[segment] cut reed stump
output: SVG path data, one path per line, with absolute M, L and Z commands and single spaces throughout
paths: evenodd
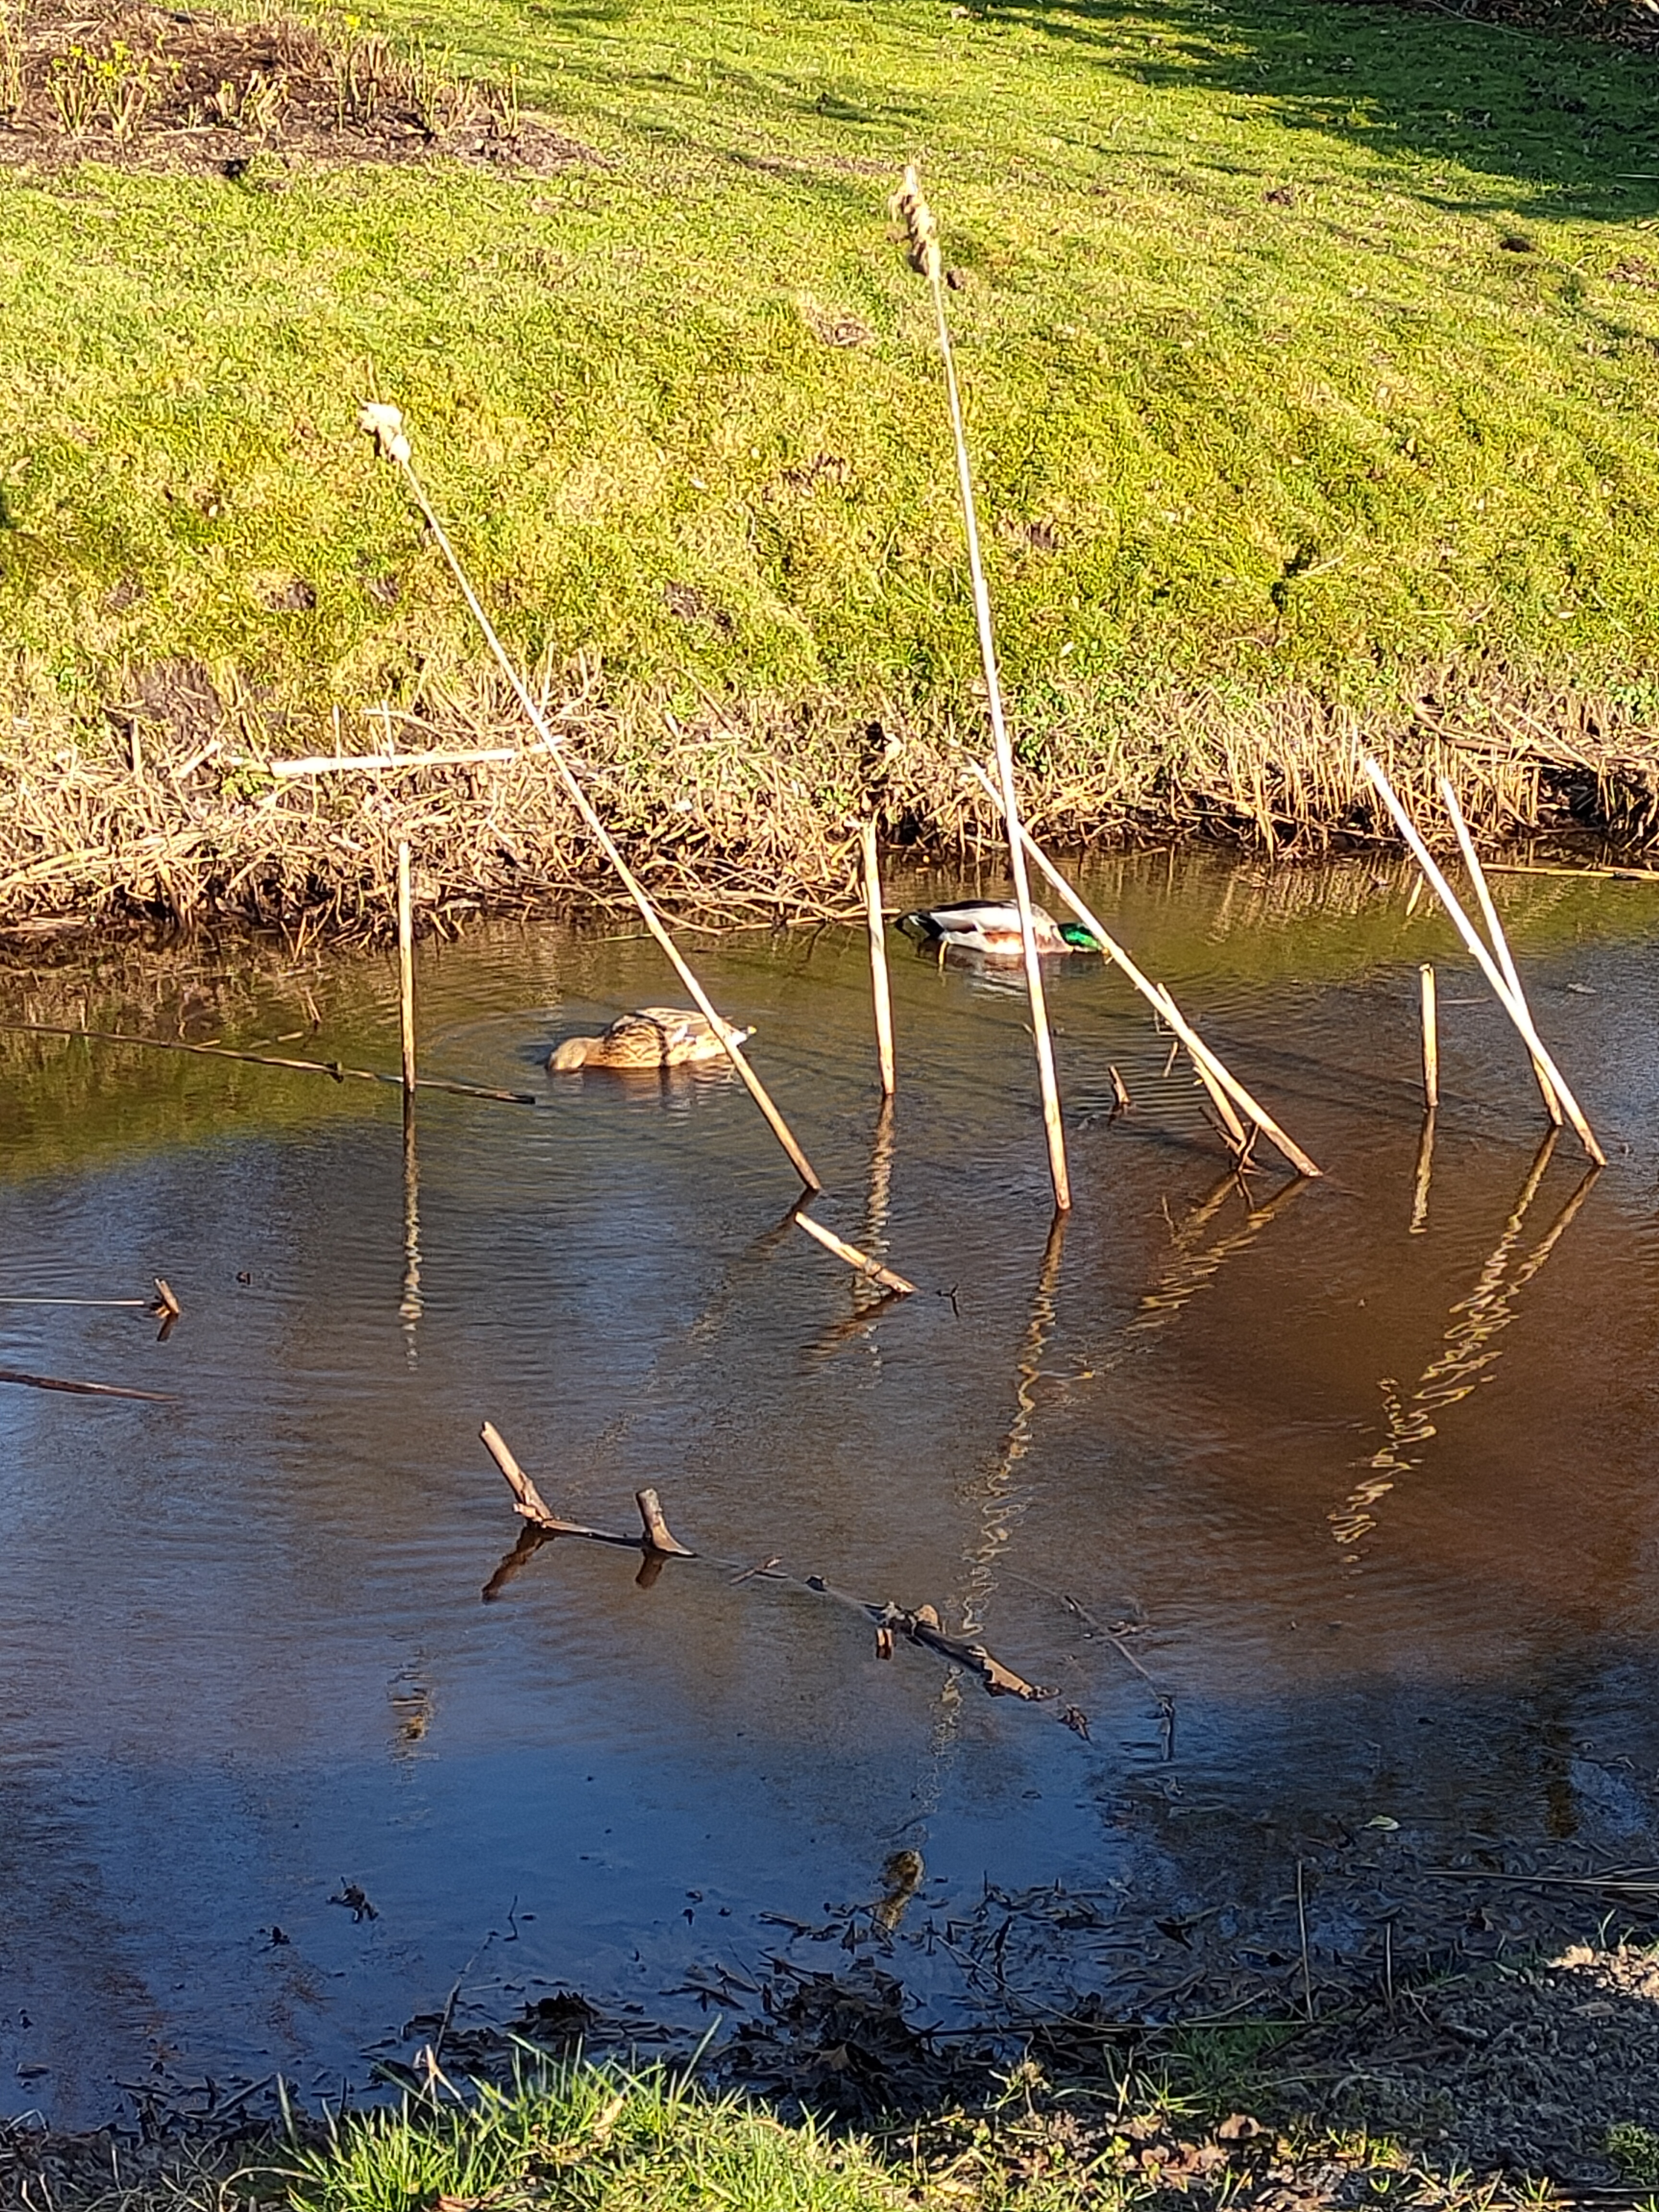
M 397 899 L 400 1021 L 403 1086 L 407 1098 L 412 1098 L 416 1085 L 410 847 L 406 840 L 399 842 L 398 857 Z
M 1430 1115 L 1437 1109 L 1439 1065 L 1436 975 L 1432 964 L 1425 963 L 1419 968 L 1422 1061 L 1425 1109 Z
M 877 825 L 873 817 L 866 815 L 860 823 L 861 873 L 869 936 L 874 1021 L 880 1079 L 884 1097 L 891 1098 L 895 1090 L 895 1065 L 890 984 L 882 906 Z
M 912 265 L 929 283 L 944 372 L 978 640 L 1009 846 L 1010 865 L 1020 921 L 1022 947 L 1055 1209 L 1068 1211 L 1071 1200 L 1060 1106 L 1020 828 L 1012 745 L 1006 726 L 988 591 L 983 570 L 972 476 L 945 304 L 944 270 L 935 220 L 921 192 L 917 169 L 910 164 L 891 207 L 908 236 Z
M 1362 756 L 1363 769 L 1411 850 L 1423 872 L 1528 1050 L 1540 1081 L 1547 1080 L 1589 1156 L 1597 1166 L 1606 1166 L 1606 1158 L 1579 1106 L 1538 1034 L 1523 995 L 1510 988 L 1502 970 L 1459 902 L 1379 763 L 1370 756 Z
M 683 1545 L 671 1534 L 654 1488 L 635 1493 L 644 1528 L 637 1538 L 588 1526 L 554 1515 L 495 1426 L 486 1420 L 480 1431 L 482 1440 L 514 1494 L 515 1511 L 529 1524 L 514 1552 L 502 1562 L 483 1591 L 486 1600 L 494 1599 L 546 1540 L 569 1536 L 637 1551 L 645 1555 L 641 1580 L 648 1585 L 666 1561 L 677 1558 L 720 1569 L 734 1586 L 765 1581 L 830 1599 L 860 1615 L 874 1628 L 878 1656 L 890 1657 L 896 1636 L 932 1650 L 977 1678 L 990 1696 L 1011 1696 L 1029 1703 L 1048 1702 L 1059 1692 L 1031 1683 L 989 1652 L 982 1644 L 946 1635 L 936 1609 L 926 1604 L 914 1608 L 866 1601 L 835 1587 L 821 1576 L 798 1577 L 781 1570 L 777 1554 L 759 1565 L 714 1559 Z M 1066 1725 L 1086 1738 L 1086 1731 L 1067 1718 Z

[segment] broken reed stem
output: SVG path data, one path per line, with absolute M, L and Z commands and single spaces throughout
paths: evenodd
M 876 822 L 867 816 L 860 823 L 861 870 L 869 935 L 874 1020 L 881 1084 L 884 1098 L 891 1098 L 895 1090 L 895 1069 L 890 981 L 885 947 Z
M 403 1084 L 406 1097 L 411 1099 L 416 1085 L 412 907 L 410 843 L 403 840 L 398 846 L 397 886 L 398 935 Z
M 891 1293 L 901 1296 L 915 1295 L 916 1285 L 838 1237 L 799 1209 L 794 1213 L 795 1223 L 823 1247 Z
M 1362 766 L 1442 904 L 1514 1025 L 1548 1078 L 1563 1109 L 1589 1157 L 1599 1166 L 1606 1166 L 1606 1158 L 1576 1100 L 1539 1036 L 1525 1002 L 1511 993 L 1492 956 L 1476 932 L 1379 763 L 1369 755 L 1362 755 Z
M 1439 1055 L 1438 1051 L 1437 989 L 1435 971 L 1432 964 L 1425 963 L 1419 968 L 1422 1060 L 1425 1110 L 1431 1115 L 1439 1103 L 1438 1087 Z
M 319 1062 L 127 1033 L 54 1024 L 0 1020 L 0 1031 L 47 1035 L 111 1042 L 144 1048 L 169 1050 L 292 1071 L 325 1073 L 338 1083 L 351 1079 L 402 1088 L 403 1078 L 345 1066 L 338 1062 Z M 532 1107 L 538 1103 L 534 1094 L 505 1091 L 443 1079 L 418 1078 L 415 1087 Z
M 1242 1109 L 1302 1176 L 1319 1177 L 1323 1171 L 1290 1138 L 1225 1066 L 1182 1015 L 1167 988 L 1152 982 L 1111 935 L 1022 826 L 1018 831 L 1019 842 L 1057 895 L 1097 940 L 1103 957 L 1115 963 L 1184 1045 L 1201 1076 L 1206 1075 Z M 1001 804 L 996 788 L 978 763 L 969 762 L 969 769 L 995 803 Z M 1242 1128 L 1237 1141 L 1243 1142 Z
M 500 639 L 412 465 L 410 448 L 398 409 L 374 404 L 362 410 L 362 426 L 374 435 L 382 453 L 398 466 L 438 546 L 492 655 L 535 732 L 579 815 L 618 876 L 649 930 L 710 1025 L 807 1190 L 817 1192 L 823 1186 L 781 1114 L 729 1033 L 729 1030 L 661 921 L 647 890 L 628 865 L 568 762 L 550 722 Z
M 523 1516 L 551 1528 L 574 1526 L 559 1522 L 546 1505 L 532 1480 L 524 1471 L 494 1425 L 486 1419 L 480 1430 L 481 1438 L 514 1493 L 516 1503 L 515 1510 Z
M 945 375 L 981 659 L 1001 791 L 1037 1062 L 1052 1183 L 1056 1209 L 1068 1211 L 1071 1200 L 1064 1135 L 1040 959 L 1036 938 L 1020 827 L 1012 748 L 1005 720 L 989 598 L 982 566 L 971 469 L 945 305 L 944 270 L 934 219 L 923 198 L 916 169 L 908 165 L 894 209 L 905 222 L 914 266 L 925 276 L 931 292 Z
M 1528 1004 L 1508 942 L 1495 908 L 1484 872 L 1450 779 L 1442 776 L 1437 781 L 1453 823 L 1500 969 L 1515 998 L 1524 1006 Z M 1547 1072 L 1534 1053 L 1531 1062 L 1547 1115 L 1553 1124 L 1559 1127 L 1563 1118 L 1561 1108 Z
M 645 1487 L 635 1492 L 635 1501 L 641 1514 L 645 1540 L 651 1549 L 665 1556 L 691 1558 L 696 1555 L 674 1538 L 667 1525 L 655 1488 Z

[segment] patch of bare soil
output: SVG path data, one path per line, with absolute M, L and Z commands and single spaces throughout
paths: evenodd
M 86 6 L 67 0 L 9 0 L 0 7 L 0 161 L 57 167 L 85 158 L 134 168 L 212 170 L 236 181 L 263 155 L 276 164 L 402 162 L 437 155 L 541 173 L 597 157 L 519 108 L 516 87 L 459 78 L 422 54 L 406 55 L 383 39 L 342 27 L 331 31 L 279 16 L 246 21 L 124 0 Z

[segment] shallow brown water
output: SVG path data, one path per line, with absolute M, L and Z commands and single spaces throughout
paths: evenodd
M 1404 876 L 1358 864 L 1292 877 L 1150 856 L 1094 870 L 1097 902 L 1329 1173 L 1303 1188 L 1264 1172 L 1243 1201 L 1191 1090 L 1127 990 L 1091 960 L 1063 963 L 1052 980 L 1078 1205 L 1054 1242 L 1022 999 L 1008 978 L 894 949 L 902 1090 L 888 1148 L 877 1132 L 863 939 L 850 929 L 710 941 L 702 968 L 830 1187 L 817 1212 L 924 1285 L 872 1318 L 843 1270 L 781 1221 L 793 1181 L 740 1089 L 718 1074 L 644 1085 L 540 1072 L 554 1039 L 673 994 L 648 941 L 499 927 L 421 954 L 426 1072 L 535 1091 L 534 1110 L 424 1093 L 418 1116 L 418 1281 L 411 1280 L 396 1094 L 176 1056 L 0 1038 L 0 1289 L 14 1296 L 134 1296 L 166 1275 L 185 1310 L 167 1342 L 131 1311 L 0 1304 L 0 1365 L 173 1393 L 161 1406 L 0 1389 L 0 2109 L 99 2119 L 136 2083 L 288 2078 L 319 2094 L 463 1984 L 460 2012 L 506 2014 L 556 1985 L 666 2018 L 715 1962 L 755 1966 L 831 1908 L 873 1900 L 900 1845 L 927 1861 L 907 1931 L 942 1930 L 985 1891 L 1061 1879 L 1148 1912 L 1285 1875 L 1305 1834 L 1378 1832 L 1432 1858 L 1474 1833 L 1650 1853 L 1659 1650 L 1654 1363 L 1658 978 L 1652 886 L 1505 878 L 1501 890 L 1539 1018 L 1611 1155 L 1589 1187 L 1569 1139 L 1534 1173 L 1542 1124 L 1518 1048 L 1437 917 L 1407 915 Z M 258 972 L 106 954 L 78 980 L 10 978 L 7 1008 L 240 1042 L 306 1030 L 286 1050 L 395 1066 L 395 978 L 381 959 Z M 915 1648 L 883 1664 L 854 1616 L 806 1593 L 677 1565 L 642 1592 L 626 1554 L 573 1542 L 546 1547 L 487 1606 L 479 1593 L 516 1534 L 507 1495 L 476 1438 L 491 1418 L 562 1510 L 625 1528 L 636 1486 L 654 1483 L 687 1541 L 964 1620 L 1058 1704 L 990 1700 Z M 1417 1229 L 1416 962 L 1440 961 L 1446 1068 L 1426 1215 Z M 956 2003 L 949 1953 L 916 1942 L 899 1962 L 924 2008 Z M 1068 1599 L 1098 1623 L 1140 1622 L 1125 1648 L 1089 1633 Z M 1110 1990 L 1109 1943 L 1072 1974 Z M 330 1902 L 349 1880 L 374 1900 L 373 1920 Z M 1110 1119 L 1113 1063 L 1136 1103 Z

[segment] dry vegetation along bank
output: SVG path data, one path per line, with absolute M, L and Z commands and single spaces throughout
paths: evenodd
M 1647 48 L 1377 7 L 1277 0 L 1109 0 L 951 8 L 939 0 L 683 0 L 636 12 L 388 0 L 371 25 L 175 16 L 127 1 L 4 0 L 0 57 L 0 909 L 10 921 L 109 906 L 360 921 L 378 908 L 397 835 L 415 837 L 428 906 L 543 895 L 584 874 L 588 860 L 535 765 L 513 763 L 327 786 L 274 780 L 270 762 L 310 750 L 517 740 L 432 547 L 352 429 L 358 401 L 376 391 L 406 408 L 427 477 L 517 652 L 544 672 L 610 814 L 668 895 L 724 880 L 743 903 L 833 892 L 874 763 L 890 837 L 946 843 L 975 823 L 956 748 L 979 740 L 970 617 L 927 304 L 883 233 L 898 161 L 920 152 L 945 234 L 1010 687 L 1038 820 L 1053 834 L 1215 824 L 1284 843 L 1371 822 L 1354 780 L 1355 737 L 1381 744 L 1408 782 L 1443 752 L 1488 831 L 1589 818 L 1639 837 L 1652 827 L 1659 458 L 1659 137 Z

